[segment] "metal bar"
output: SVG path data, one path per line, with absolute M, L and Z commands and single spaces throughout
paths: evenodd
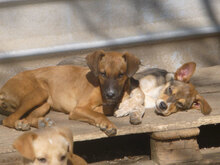
M 5 52 L 1 52 L 0 55 L 0 60 L 22 57 L 37 56 L 43 55 L 45 54 L 49 55 L 55 53 L 71 51 L 77 51 L 89 49 L 94 49 L 108 47 L 121 46 L 131 44 L 136 44 L 152 42 L 157 42 L 166 40 L 179 39 L 189 37 L 193 37 L 207 35 L 211 35 L 215 34 L 220 33 L 220 27 L 206 27 L 202 28 L 192 29 L 179 30 L 175 31 L 163 32 L 159 33 L 142 35 L 138 36 L 134 36 L 109 40 L 78 43 L 63 45 L 44 48 L 41 48 L 24 50 Z

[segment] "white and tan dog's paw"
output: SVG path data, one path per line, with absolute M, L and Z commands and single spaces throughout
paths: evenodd
M 142 92 L 140 88 L 135 88 L 137 89 L 134 89 L 131 93 L 129 98 L 125 100 L 122 101 L 119 106 L 119 109 L 115 111 L 114 116 L 117 117 L 123 117 L 129 115 L 131 112 L 136 111 L 138 110 L 136 109 L 144 109 L 143 105 L 144 101 L 144 93 Z
M 142 123 L 142 120 L 145 113 L 145 107 L 142 105 L 138 105 L 140 106 L 136 106 L 130 114 L 129 117 L 130 115 L 130 123 L 134 125 L 137 125 Z
M 123 117 L 129 115 L 129 111 L 122 109 L 118 109 L 120 110 L 115 111 L 114 116 L 120 118 L 118 117 Z

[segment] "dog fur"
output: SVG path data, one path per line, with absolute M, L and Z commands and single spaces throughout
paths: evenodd
M 60 127 L 49 127 L 51 128 L 40 129 L 34 132 L 29 132 L 25 133 L 20 136 L 14 141 L 13 146 L 23 157 L 23 163 L 26 165 L 39 165 L 43 164 L 50 165 L 87 165 L 86 161 L 82 158 L 74 154 L 73 153 L 73 138 L 72 133 L 68 128 Z
M 134 56 L 128 53 L 127 53 L 97 51 L 85 57 L 89 68 L 85 67 L 67 65 L 46 67 L 22 72 L 9 79 L 6 83 L 0 90 L 0 110 L 4 112 L 11 113 L 8 117 L 3 120 L 3 125 L 11 128 L 15 128 L 18 130 L 29 130 L 31 126 L 39 128 L 48 125 L 52 125 L 52 121 L 42 117 L 51 109 L 69 114 L 69 119 L 82 121 L 97 126 L 109 136 L 116 134 L 116 127 L 113 123 L 109 121 L 105 115 L 113 115 L 115 109 L 124 97 L 129 96 L 132 86 L 138 84 L 131 78 L 139 68 L 140 60 Z
M 118 110 L 114 112 L 114 116 L 119 117 L 125 116 L 130 114 L 130 122 L 134 124 L 140 124 L 143 116 L 145 112 L 145 109 L 154 109 L 157 114 L 164 116 L 168 116 L 178 111 L 182 111 L 190 109 L 197 109 L 201 111 L 204 115 L 208 115 L 211 111 L 211 107 L 203 97 L 198 93 L 193 84 L 189 82 L 196 68 L 196 64 L 194 62 L 190 62 L 183 65 L 174 73 L 167 72 L 166 70 L 156 69 L 150 69 L 140 74 L 144 75 L 139 81 L 139 88 L 137 88 L 131 92 L 130 98 L 129 98 L 121 103 Z

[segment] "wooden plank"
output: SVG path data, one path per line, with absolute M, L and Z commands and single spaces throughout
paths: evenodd
M 143 119 L 143 123 L 139 125 L 130 125 L 128 117 L 119 118 L 111 117 L 108 118 L 117 125 L 118 131 L 117 135 L 124 135 L 142 133 L 160 131 L 189 128 L 198 127 L 204 125 L 220 123 L 220 108 L 219 110 L 220 104 L 218 98 L 220 98 L 220 93 L 216 93 L 212 94 L 208 94 L 204 95 L 210 103 L 213 108 L 211 115 L 205 116 L 196 110 L 190 110 L 186 112 L 179 112 L 170 116 L 166 117 L 156 115 L 154 111 L 152 110 L 147 111 Z M 51 111 L 48 116 L 52 119 L 58 124 L 63 125 L 70 127 L 73 132 L 75 141 L 82 141 L 103 138 L 108 137 L 104 133 L 97 128 L 81 122 L 68 120 L 68 115 L 61 113 Z M 11 145 L 14 139 L 22 133 L 22 132 L 7 128 L 3 126 L 0 126 L 0 132 L 1 130 L 0 139 L 0 153 L 4 153 L 13 151 Z

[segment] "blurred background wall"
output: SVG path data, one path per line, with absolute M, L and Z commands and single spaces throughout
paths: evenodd
M 139 57 L 142 61 L 142 69 L 150 67 L 158 67 L 167 69 L 173 71 L 183 63 L 189 61 L 195 61 L 199 67 L 206 67 L 220 64 L 220 1 L 218 0 L 126 0 L 28 0 L 0 0 L 0 84 L 4 83 L 8 78 L 20 71 L 44 66 L 55 65 L 63 60 L 80 65 L 85 65 L 84 57 L 89 53 L 98 49 L 110 50 L 125 52 L 129 52 Z

